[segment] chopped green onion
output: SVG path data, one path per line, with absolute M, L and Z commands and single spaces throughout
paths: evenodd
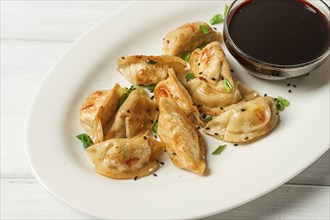
M 182 59 L 185 60 L 186 63 L 188 63 L 190 59 L 191 54 L 187 52 L 188 53 L 183 53 L 181 56 Z
M 226 3 L 223 14 L 217 14 L 213 16 L 214 17 L 210 19 L 210 23 L 213 25 L 223 22 L 226 15 L 228 11 L 229 7 Z
M 224 145 L 220 145 L 216 150 L 212 152 L 212 155 L 218 155 L 226 148 L 226 144 Z
M 221 14 L 218 14 L 214 15 L 214 17 L 210 19 L 210 23 L 213 25 L 217 24 L 221 22 L 223 22 L 223 20 L 224 16 Z
M 156 86 L 156 84 L 151 85 L 147 86 L 147 89 L 152 93 L 153 93 Z
M 158 120 L 156 120 L 153 126 L 153 130 L 155 134 L 156 133 L 157 135 L 158 125 Z
M 279 111 L 282 111 L 286 108 L 284 107 L 288 107 L 290 104 L 290 102 L 289 101 L 285 99 L 280 96 L 278 96 L 276 106 Z
M 120 107 L 128 97 L 131 92 L 139 88 L 139 86 L 132 85 L 130 88 L 126 89 L 126 93 L 122 96 L 117 105 L 117 111 Z
M 147 63 L 153 65 L 157 63 L 158 62 L 156 62 L 152 60 L 148 60 Z
M 185 78 L 187 83 L 189 81 L 192 79 L 196 78 L 194 74 L 192 73 L 187 73 L 189 74 L 186 74 Z
M 210 122 L 213 118 L 213 116 L 211 115 L 207 117 L 204 121 L 206 123 Z
M 200 25 L 200 29 L 203 33 L 203 34 L 207 35 L 209 32 L 209 31 L 205 25 Z
M 87 134 L 83 133 L 84 134 L 80 134 L 75 137 L 80 140 L 82 143 L 84 148 L 86 149 L 90 146 L 92 142 L 90 138 Z
M 228 11 L 229 7 L 226 3 L 225 8 L 223 13 L 224 17 L 225 17 Z
M 225 88 L 228 93 L 231 92 L 232 88 L 232 86 L 228 80 L 226 79 L 223 80 L 224 86 Z

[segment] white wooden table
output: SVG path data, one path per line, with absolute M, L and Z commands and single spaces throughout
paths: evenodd
M 33 175 L 30 168 L 25 155 L 24 127 L 27 111 L 36 90 L 46 72 L 60 55 L 74 40 L 98 21 L 129 3 L 125 1 L 92 1 L 74 1 L 70 2 L 60 1 L 47 2 L 39 1 L 1 1 L 1 219 L 92 219 L 90 217 L 70 208 L 50 195 L 38 182 Z M 329 219 L 329 151 L 307 169 L 287 183 L 270 193 L 256 200 L 237 208 L 215 216 L 209 217 L 211 219 Z

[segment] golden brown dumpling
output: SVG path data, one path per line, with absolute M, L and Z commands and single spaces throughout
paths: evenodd
M 112 117 L 114 115 L 119 101 L 126 91 L 125 89 L 116 84 L 113 89 L 107 90 L 97 91 L 89 95 L 87 99 L 84 102 L 81 108 L 80 113 L 80 121 L 82 126 L 86 132 L 87 135 L 92 139 L 93 143 L 97 143 L 104 140 L 104 129 Z
M 216 117 L 206 124 L 204 131 L 207 134 L 224 141 L 238 143 L 250 141 L 259 137 L 271 131 L 276 125 L 278 120 L 278 116 L 275 99 L 270 97 L 258 97 L 248 101 L 242 101 L 236 104 L 224 108 L 224 112 Z
M 157 117 L 156 105 L 153 100 L 152 101 L 145 90 L 141 89 L 137 89 L 132 92 L 121 106 L 118 111 L 115 118 L 114 122 L 109 131 L 106 139 L 115 138 L 131 138 L 137 136 L 143 136 L 148 134 L 154 123 Z
M 87 152 L 90 158 L 95 165 L 95 172 L 99 173 L 105 176 L 116 179 L 129 179 L 146 176 L 154 172 L 159 166 L 157 159 L 164 150 L 164 149 L 160 142 L 148 136 L 143 137 L 129 138 L 115 138 L 99 143 L 87 148 Z
M 164 145 L 168 154 L 173 162 L 177 167 L 191 171 L 197 174 L 202 175 L 204 171 L 206 166 L 205 161 L 205 149 L 204 142 L 199 132 L 196 128 L 192 121 L 188 118 L 180 108 L 171 98 L 161 97 L 159 104 L 159 110 L 160 110 L 158 122 L 158 129 L 157 133 L 161 141 Z
M 223 79 L 227 79 L 232 84 L 232 77 L 230 73 L 230 68 L 219 42 L 212 42 L 205 46 L 202 50 L 198 48 L 193 51 L 190 58 L 190 66 L 193 73 L 196 77 L 203 76 L 210 84 L 215 84 Z
M 162 97 L 166 97 L 170 98 L 177 103 L 185 114 L 192 120 L 196 123 L 200 125 L 203 125 L 203 123 L 200 119 L 200 114 L 197 108 L 194 104 L 188 92 L 187 91 L 181 84 L 178 80 L 173 69 L 169 69 L 168 73 L 169 77 L 165 80 L 162 81 L 158 84 L 157 85 L 154 90 L 154 94 L 156 102 L 159 104 L 160 98 Z
M 219 42 L 212 42 L 204 47 L 203 49 L 195 49 L 191 55 L 190 66 L 192 71 L 196 78 L 190 81 L 185 84 L 195 104 L 198 105 L 199 111 L 205 114 L 216 115 L 221 113 L 223 107 L 239 102 L 242 98 L 239 90 L 231 75 L 229 65 Z M 226 87 L 225 84 L 229 85 L 231 87 L 229 91 Z
M 192 23 L 188 23 L 183 25 L 168 33 L 163 39 L 163 54 L 168 55 L 180 56 L 185 53 L 191 52 L 198 47 L 214 41 L 222 41 L 222 35 L 218 32 L 214 31 L 207 23 L 203 22 L 194 22 Z M 201 26 L 204 26 L 208 33 L 205 35 L 201 29 Z
M 162 80 L 166 79 L 168 75 L 168 69 L 171 68 L 178 72 L 183 71 L 186 67 L 185 61 L 180 58 L 175 56 L 170 56 L 165 55 L 161 56 L 130 56 L 118 58 L 117 63 L 118 67 L 118 71 L 131 83 L 137 85 L 149 85 L 156 84 Z

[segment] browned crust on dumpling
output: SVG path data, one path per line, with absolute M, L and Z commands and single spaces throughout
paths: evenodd
M 162 47 L 163 54 L 168 55 L 180 56 L 184 53 L 188 52 L 192 52 L 196 48 L 208 43 L 215 41 L 222 41 L 222 37 L 221 33 L 214 31 L 207 23 L 203 22 L 194 22 L 192 23 L 188 23 L 181 26 L 173 30 L 166 35 L 163 39 L 163 49 Z M 201 29 L 202 24 L 208 30 L 208 34 L 204 34 Z

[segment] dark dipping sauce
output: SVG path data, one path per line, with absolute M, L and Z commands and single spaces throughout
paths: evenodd
M 231 12 L 229 16 L 229 33 L 235 45 L 243 52 L 251 57 L 264 62 L 277 65 L 295 65 L 305 63 L 313 60 L 321 56 L 328 50 L 330 42 L 330 31 L 329 22 L 325 15 L 312 5 L 302 0 L 250 0 L 244 2 Z

